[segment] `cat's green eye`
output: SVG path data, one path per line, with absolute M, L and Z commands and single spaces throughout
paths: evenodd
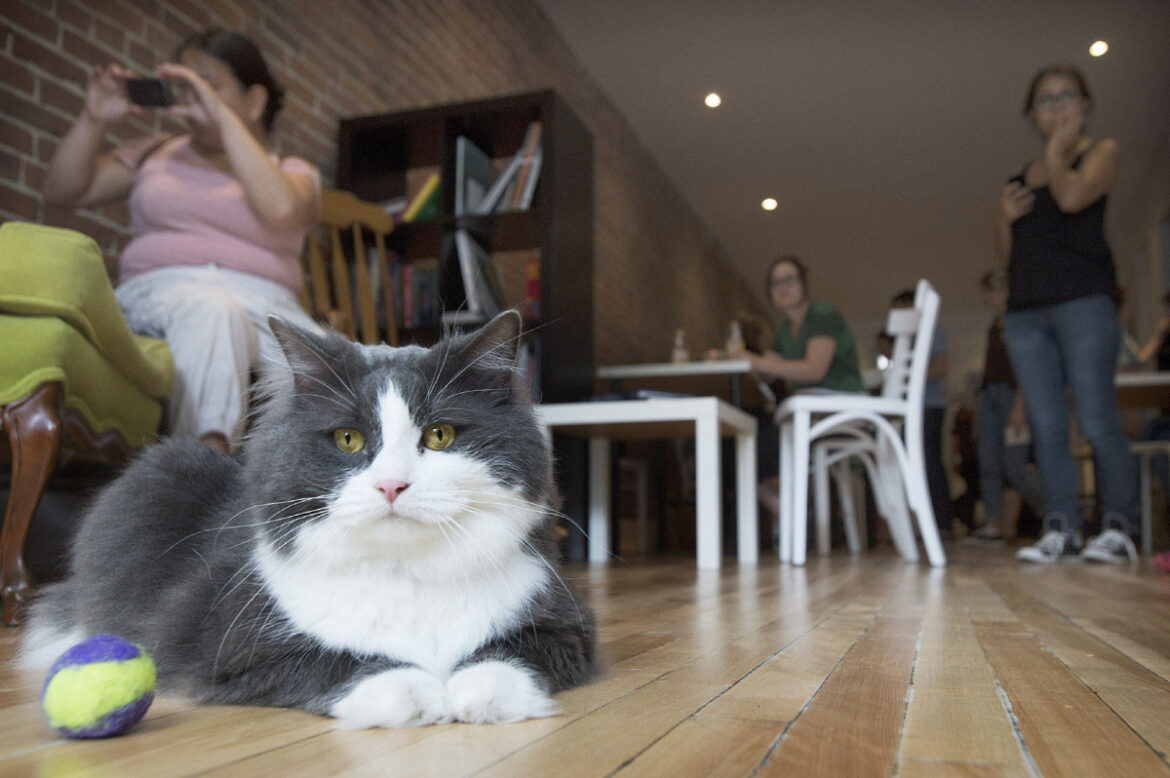
M 439 451 L 447 448 L 453 443 L 455 436 L 455 431 L 454 427 L 448 424 L 436 424 L 428 427 L 424 432 L 422 438 L 422 442 L 425 447 L 432 450 Z
M 335 430 L 333 434 L 335 444 L 339 450 L 348 453 L 354 453 L 362 450 L 365 444 L 365 439 L 361 432 L 353 429 L 344 428 Z

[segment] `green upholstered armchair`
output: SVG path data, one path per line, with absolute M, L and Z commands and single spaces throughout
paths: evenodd
M 103 462 L 120 462 L 135 448 L 155 440 L 173 375 L 173 365 L 165 341 L 132 334 L 117 304 L 98 247 L 92 239 L 74 231 L 10 221 L 0 226 L 0 430 L 0 458 L 11 460 L 11 485 L 0 534 L 0 562 L 2 566 L 2 619 L 5 624 L 19 623 L 21 607 L 32 585 L 22 559 L 28 530 L 50 474 L 60 461 L 73 457 Z

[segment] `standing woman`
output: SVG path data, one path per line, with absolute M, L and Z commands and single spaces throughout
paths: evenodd
M 174 359 L 176 376 L 167 411 L 170 433 L 195 435 L 215 449 L 225 452 L 235 445 L 244 425 L 250 371 L 258 366 L 261 346 L 272 339 L 265 320 L 270 312 L 309 328 L 315 327 L 295 299 L 301 283 L 298 256 L 306 234 L 320 215 L 320 176 L 314 165 L 294 157 L 279 157 L 270 150 L 270 132 L 283 96 L 257 47 L 245 36 L 225 30 L 208 30 L 182 43 L 176 53 L 176 62 L 160 65 L 155 74 L 175 85 L 175 104 L 166 110 L 186 123 L 188 131 L 180 135 L 142 137 L 110 152 L 100 153 L 107 129 L 127 117 L 145 111 L 130 102 L 125 81 L 135 75 L 117 64 L 93 68 L 81 113 L 56 150 L 46 175 L 45 198 L 61 204 L 86 207 L 128 198 L 134 236 L 119 257 L 118 301 L 134 331 L 166 338 Z
M 784 318 L 776 333 L 771 350 L 761 354 L 745 351 L 728 354 L 729 358 L 749 360 L 754 372 L 768 381 L 783 380 L 790 391 L 814 387 L 847 392 L 863 391 L 854 337 L 843 315 L 831 303 L 809 300 L 806 268 L 798 257 L 785 255 L 773 262 L 766 276 L 770 300 Z M 761 449 L 760 473 L 779 472 L 778 444 L 775 425 L 760 430 Z M 779 517 L 779 480 L 777 476 L 763 480 L 758 489 L 760 500 L 774 515 L 775 522 Z
M 1103 530 L 1082 552 L 1083 559 L 1118 562 L 1137 558 L 1131 537 L 1137 530 L 1137 473 L 1117 408 L 1114 381 L 1119 343 L 1114 262 L 1103 231 L 1106 199 L 1118 176 L 1119 147 L 1114 139 L 1093 140 L 1085 132 L 1085 119 L 1093 104 L 1084 78 L 1073 66 L 1057 65 L 1043 68 L 1031 81 L 1023 111 L 1039 133 L 1042 152 L 1005 186 L 1000 199 L 996 236 L 997 253 L 1008 263 L 1009 293 L 1003 329 L 1014 371 L 1025 402 L 1044 493 L 1046 532 L 1038 543 L 1017 552 L 1021 560 L 1051 563 L 1080 549 L 1077 469 L 1069 447 L 1069 417 L 1066 389 L 1070 390 L 1080 429 L 1093 448 Z

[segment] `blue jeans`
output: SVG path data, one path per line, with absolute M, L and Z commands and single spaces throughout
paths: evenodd
M 1137 533 L 1138 499 L 1137 471 L 1117 406 L 1114 382 L 1120 338 L 1116 306 L 1109 296 L 1096 295 L 1041 308 L 1007 313 L 1004 318 L 1005 340 L 1020 389 L 1024 396 L 1044 493 L 1047 518 L 1059 522 L 1064 530 L 1076 530 L 1080 522 L 1077 499 L 1078 476 L 1069 445 L 1069 412 L 1064 389 L 1070 389 L 1080 429 L 1092 447 L 1096 469 L 1096 484 L 1103 515 L 1124 522 L 1126 532 Z
M 990 383 L 982 389 L 979 400 L 978 417 L 978 454 L 980 486 L 986 516 L 989 521 L 1000 521 L 1003 517 L 1005 483 L 1019 490 L 1028 506 L 1042 516 L 1044 509 L 1044 501 L 1039 475 L 1028 466 L 1029 445 L 1025 444 L 1005 446 L 1005 428 L 1009 422 L 1015 398 L 1015 390 L 1008 383 Z

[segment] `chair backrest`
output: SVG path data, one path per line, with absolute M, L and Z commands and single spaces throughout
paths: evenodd
M 322 215 L 319 228 L 308 235 L 306 254 L 307 282 L 301 292 L 301 305 L 314 317 L 325 321 L 354 340 L 369 344 L 385 341 L 391 345 L 398 345 L 398 334 L 395 322 L 394 297 L 384 240 L 394 228 L 393 219 L 375 204 L 363 201 L 348 192 L 328 189 L 322 192 Z M 372 274 L 378 277 L 381 294 L 385 332 L 384 339 L 380 333 Z M 328 266 L 322 256 L 320 240 L 322 231 L 326 235 L 329 254 Z M 352 237 L 351 256 L 347 256 L 342 234 L 347 229 Z M 374 252 L 372 256 L 367 253 L 366 233 L 372 234 Z
M 940 299 L 938 293 L 927 280 L 923 279 L 917 283 L 913 308 L 902 309 L 895 308 L 890 311 L 885 331 L 894 337 L 893 349 L 883 382 L 882 397 L 906 400 L 914 409 L 922 405 L 931 353 L 931 346 L 937 321 Z

